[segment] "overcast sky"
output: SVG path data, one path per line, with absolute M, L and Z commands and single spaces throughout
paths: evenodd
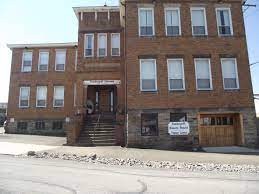
M 79 6 L 100 5 L 104 5 L 105 0 L 0 0 L 0 60 L 1 69 L 0 74 L 1 91 L 0 92 L 0 102 L 7 102 L 8 96 L 9 81 L 11 57 L 11 51 L 6 46 L 7 43 L 36 43 L 59 42 L 77 42 L 77 20 L 71 7 Z M 257 8 L 251 8 L 246 11 L 244 15 L 245 19 L 247 35 L 250 63 L 259 61 L 259 26 L 258 22 L 259 18 L 259 0 L 248 0 L 248 3 L 257 4 Z M 252 67 L 251 70 L 254 93 L 259 94 L 259 64 Z M 107 0 L 107 5 L 117 5 L 118 0 Z M 259 100 L 256 104 L 258 114 L 259 112 Z

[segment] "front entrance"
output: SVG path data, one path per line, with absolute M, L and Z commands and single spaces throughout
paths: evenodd
M 199 142 L 201 146 L 232 146 L 240 144 L 242 135 L 241 130 L 240 119 L 238 114 L 202 114 L 201 116 L 200 114 L 199 129 Z
M 116 108 L 117 99 L 116 98 L 116 87 L 114 86 L 88 86 L 87 91 L 87 102 L 94 105 L 92 106 L 94 106 L 92 114 L 107 113 L 111 113 L 115 112 Z

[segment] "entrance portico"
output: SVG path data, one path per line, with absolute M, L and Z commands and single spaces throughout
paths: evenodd
M 117 109 L 118 99 L 118 90 L 120 87 L 121 81 L 119 80 L 86 80 L 83 82 L 84 86 L 84 105 L 87 109 L 87 113 L 90 114 L 111 113 L 116 113 Z

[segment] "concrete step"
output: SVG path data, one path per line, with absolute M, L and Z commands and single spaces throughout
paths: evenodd
M 116 143 L 76 143 L 75 146 L 84 147 L 89 147 L 104 146 L 116 146 Z

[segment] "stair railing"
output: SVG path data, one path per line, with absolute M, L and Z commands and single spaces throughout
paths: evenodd
M 95 138 L 95 131 L 97 126 L 99 125 L 101 114 L 99 114 L 98 117 L 97 122 L 94 128 L 94 140 Z

